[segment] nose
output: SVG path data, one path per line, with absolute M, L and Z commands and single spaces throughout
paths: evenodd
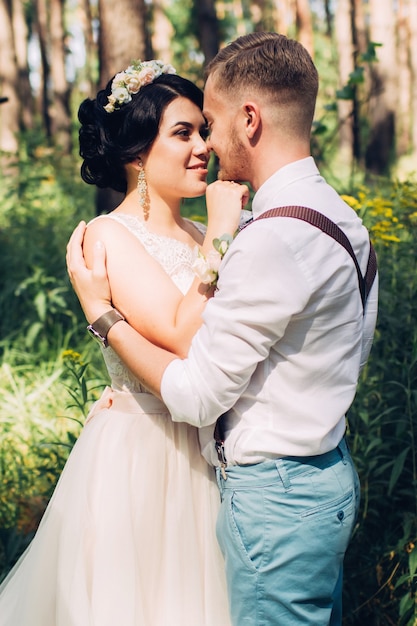
M 207 143 L 207 140 L 203 139 L 199 134 L 195 144 L 195 152 L 200 155 L 208 155 L 210 150 Z

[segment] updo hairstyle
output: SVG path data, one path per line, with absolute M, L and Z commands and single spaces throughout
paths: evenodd
M 84 159 L 81 168 L 81 177 L 85 182 L 102 188 L 108 187 L 120 192 L 126 193 L 127 183 L 124 165 L 136 159 L 149 151 L 158 133 L 162 117 L 166 107 L 177 97 L 185 97 L 202 110 L 203 104 L 203 95 L 201 90 L 190 81 L 175 74 L 162 74 L 151 83 L 141 88 L 138 93 L 132 95 L 132 100 L 109 114 L 103 107 L 109 103 L 107 99 L 111 91 L 112 79 L 103 90 L 99 91 L 96 98 L 84 100 L 79 107 L 78 118 L 81 124 L 79 134 L 80 156 Z

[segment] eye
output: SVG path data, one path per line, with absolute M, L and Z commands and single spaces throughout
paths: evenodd
M 208 126 L 202 126 L 200 130 L 200 136 L 205 140 L 209 137 L 210 133 L 210 130 Z
M 181 137 L 184 138 L 189 138 L 190 136 L 190 130 L 186 128 L 182 128 L 184 129 L 181 129 L 176 132 L 176 135 Z

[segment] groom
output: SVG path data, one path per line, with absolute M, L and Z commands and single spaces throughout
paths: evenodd
M 232 618 L 235 626 L 252 625 L 316 626 L 341 625 L 343 560 L 358 510 L 360 484 L 344 439 L 345 415 L 355 396 L 359 373 L 368 356 L 376 323 L 377 295 L 376 280 L 364 309 L 360 296 L 356 266 L 341 244 L 309 223 L 288 217 L 256 219 L 270 208 L 304 204 L 337 223 L 349 239 L 363 274 L 368 263 L 369 235 L 357 216 L 321 177 L 310 154 L 310 136 L 318 85 L 317 71 L 307 51 L 298 43 L 276 33 L 256 33 L 241 37 L 221 51 L 208 67 L 203 109 L 210 130 L 209 147 L 218 155 L 222 180 L 249 181 L 256 193 L 253 202 L 254 221 L 236 237 L 222 263 L 217 293 L 206 305 L 203 325 L 194 338 L 188 357 L 182 360 L 145 340 L 124 321 L 99 327 L 111 345 L 145 386 L 163 399 L 175 421 L 184 421 L 201 428 L 202 452 L 216 467 L 222 501 L 217 530 L 225 559 Z M 112 310 L 105 269 L 105 250 L 98 248 L 92 273 L 84 265 L 81 246 L 84 231 L 81 225 L 75 230 L 68 247 L 68 272 L 90 324 Z M 224 433 L 225 468 L 220 469 L 213 439 L 213 428 L 218 417 L 226 413 Z

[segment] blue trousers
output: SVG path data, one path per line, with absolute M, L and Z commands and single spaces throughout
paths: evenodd
M 342 598 L 343 560 L 357 515 L 359 504 L 359 480 L 346 444 L 343 440 L 335 450 L 316 457 L 288 457 L 249 466 L 230 466 L 226 469 L 227 480 L 216 470 L 222 501 L 217 526 L 217 537 L 224 556 L 232 621 L 235 626 L 342 626 Z

